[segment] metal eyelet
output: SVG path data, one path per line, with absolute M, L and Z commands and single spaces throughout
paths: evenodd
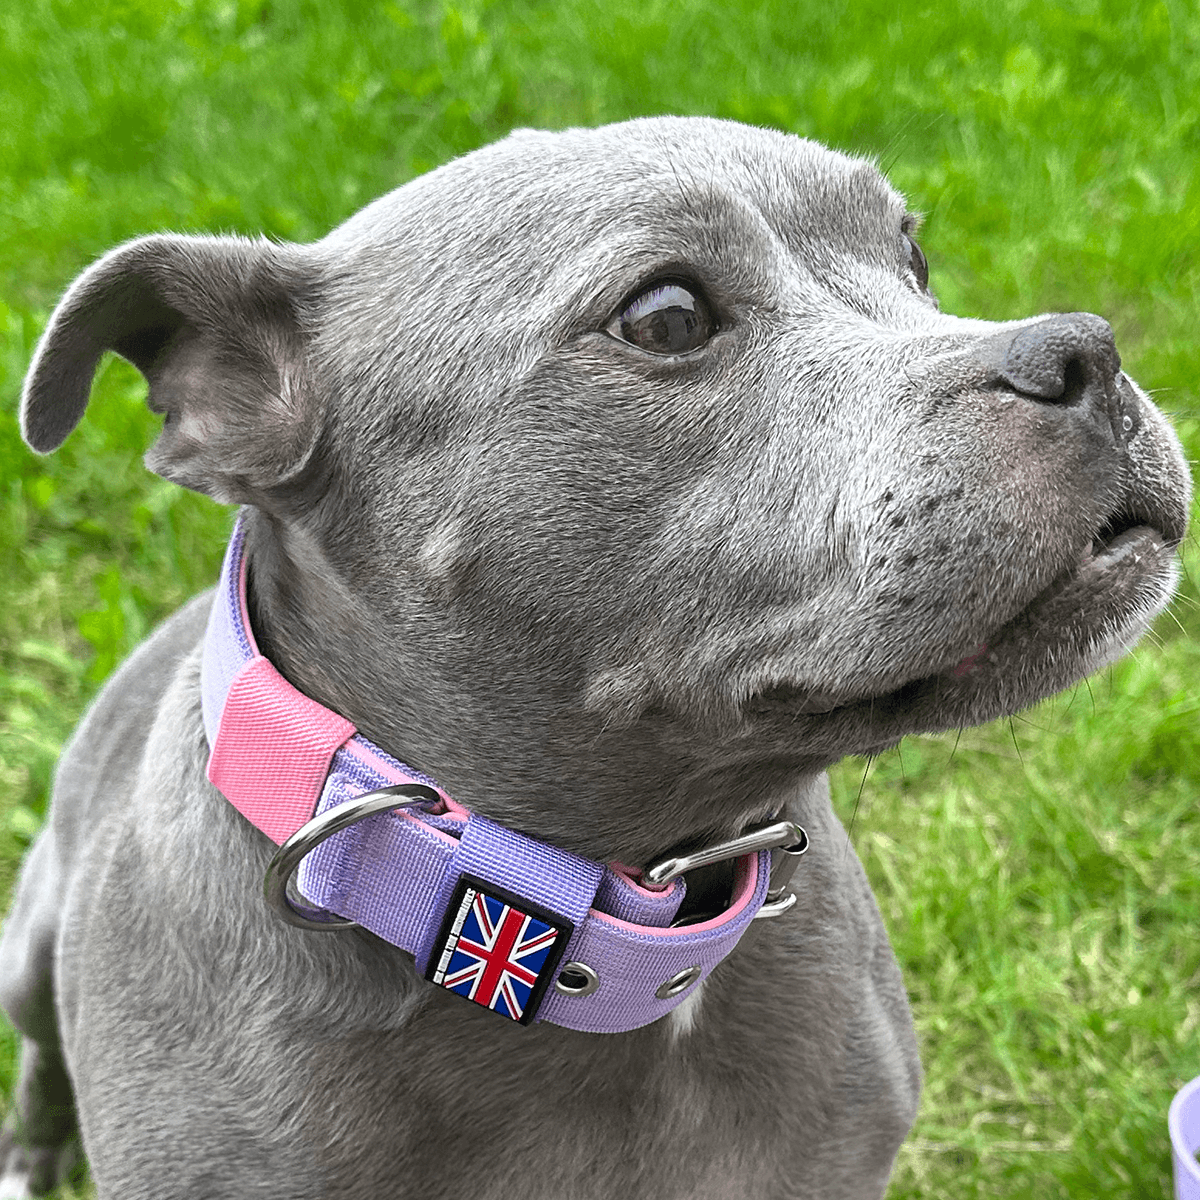
M 557 976 L 554 986 L 556 991 L 563 995 L 573 997 L 583 997 L 593 994 L 600 986 L 599 976 L 592 968 L 580 962 L 574 961 L 566 963 Z
M 694 965 L 681 971 L 663 983 L 655 992 L 656 997 L 663 1000 L 670 999 L 684 991 L 702 976 L 702 966 Z

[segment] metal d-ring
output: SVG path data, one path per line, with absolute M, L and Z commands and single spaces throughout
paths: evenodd
M 400 784 L 381 788 L 340 804 L 311 819 L 281 845 L 268 865 L 264 878 L 264 899 L 279 917 L 291 925 L 308 930 L 327 931 L 357 927 L 357 922 L 332 915 L 326 910 L 305 904 L 292 885 L 292 877 L 301 860 L 324 841 L 336 833 L 372 815 L 422 803 L 437 803 L 442 797 L 431 787 L 418 784 Z

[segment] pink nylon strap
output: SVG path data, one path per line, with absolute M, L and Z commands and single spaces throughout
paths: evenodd
M 335 752 L 357 732 L 353 724 L 294 689 L 264 657 L 256 656 L 235 675 L 223 708 L 207 771 L 209 780 L 252 823 L 280 845 L 313 816 Z

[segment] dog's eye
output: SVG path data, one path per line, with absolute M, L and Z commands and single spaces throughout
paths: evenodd
M 650 285 L 631 300 L 606 328 L 611 335 L 649 352 L 662 355 L 679 355 L 698 348 L 706 343 L 717 330 L 717 323 L 706 300 L 690 286 L 680 281 L 664 280 Z
M 928 262 L 921 248 L 913 238 L 906 234 L 904 236 L 909 253 L 909 266 L 920 288 L 924 291 L 928 289 L 929 273 Z

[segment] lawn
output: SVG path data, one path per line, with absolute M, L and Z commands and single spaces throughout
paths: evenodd
M 15 412 L 22 373 L 55 298 L 78 270 L 118 240 L 156 229 L 257 233 L 301 241 L 317 237 L 375 195 L 515 127 L 598 123 L 652 112 L 703 113 L 777 127 L 877 158 L 926 219 L 922 239 L 945 310 L 1002 320 L 1048 310 L 1099 311 L 1115 325 L 1124 365 L 1173 416 L 1194 460 L 1200 453 L 1196 324 L 1200 255 L 1200 12 L 1185 2 L 949 3 L 936 6 L 820 0 L 806 4 L 641 0 L 437 4 L 211 0 L 24 0 L 0 13 L 0 389 L 0 902 L 41 819 L 55 756 L 84 706 L 113 665 L 167 612 L 214 578 L 231 513 L 145 473 L 139 457 L 155 434 L 139 375 L 118 359 L 104 365 L 86 421 L 58 455 L 37 460 L 20 445 Z M 1165 1114 L 1173 1090 L 1200 1070 L 1200 640 L 1200 551 L 1190 538 L 1181 598 L 1131 659 L 1013 721 L 944 737 L 910 739 L 880 760 L 845 762 L 834 774 L 835 799 L 870 873 L 910 990 L 928 1069 L 923 1108 L 888 1195 L 897 1198 L 1164 1196 L 1170 1189 Z M 12 1086 L 12 1035 L 2 1031 L 0 1091 Z

